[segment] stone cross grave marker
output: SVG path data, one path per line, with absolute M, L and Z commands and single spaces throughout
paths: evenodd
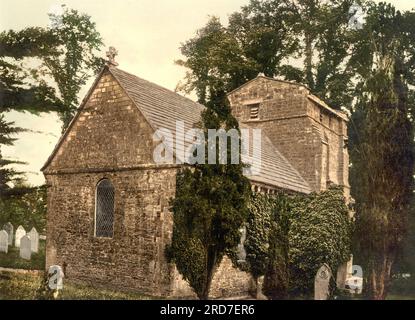
M 329 288 L 330 280 L 332 276 L 332 273 L 330 268 L 327 264 L 323 264 L 316 273 L 314 285 L 314 300 L 327 300 L 329 296 Z
M 24 228 L 20 225 L 16 230 L 15 237 L 15 247 L 20 247 L 21 238 L 26 235 L 26 232 Z
M 0 252 L 8 253 L 8 239 L 9 238 L 7 232 L 5 230 L 1 230 L 0 233 Z
M 53 265 L 49 267 L 48 272 L 48 285 L 50 289 L 55 290 L 59 290 L 63 289 L 63 280 L 64 274 L 61 267 L 57 265 Z
M 12 224 L 9 222 L 3 226 L 3 230 L 5 230 L 8 234 L 8 243 L 9 245 L 13 245 L 14 228 Z
M 35 227 L 34 226 L 28 234 L 29 237 L 31 241 L 31 251 L 35 253 L 39 252 L 38 251 L 39 245 L 39 235 Z
M 29 260 L 31 259 L 31 241 L 28 235 L 24 235 L 20 240 L 20 256 L 22 259 Z

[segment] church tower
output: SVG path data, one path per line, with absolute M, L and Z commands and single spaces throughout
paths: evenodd
M 342 112 L 336 111 L 312 94 L 308 88 L 302 85 L 266 77 L 260 74 L 254 79 L 233 91 L 228 96 L 232 109 L 233 115 L 242 123 L 253 128 L 262 129 L 262 134 L 266 135 L 274 145 L 288 160 L 309 184 L 313 191 L 323 191 L 331 184 L 342 185 L 348 198 L 350 190 L 348 179 L 348 166 L 349 160 L 347 148 L 347 116 Z

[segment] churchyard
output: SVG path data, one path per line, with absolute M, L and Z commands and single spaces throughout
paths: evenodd
M 43 290 L 43 271 L 37 272 L 22 272 L 2 271 L 0 268 L 0 300 L 41 300 L 50 299 Z M 125 293 L 94 288 L 88 286 L 76 284 L 69 282 L 65 282 L 65 286 L 57 298 L 59 300 L 138 300 L 149 299 L 149 297 L 135 293 Z
M 15 232 L 12 224 L 6 223 L 0 231 L 0 300 L 14 300 L 18 299 L 27 300 L 41 300 L 49 298 L 44 290 L 45 258 L 45 237 L 38 234 L 34 227 L 27 234 L 22 226 L 18 226 Z M 115 299 L 119 300 L 142 299 L 148 299 L 148 297 L 135 293 L 125 293 L 94 288 L 89 286 L 76 284 L 69 282 L 65 282 L 64 290 L 61 290 L 60 294 L 56 299 L 75 299 L 80 300 L 97 299 L 108 300 Z

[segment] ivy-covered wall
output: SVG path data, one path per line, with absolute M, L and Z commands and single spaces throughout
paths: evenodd
M 249 208 L 250 212 L 247 221 L 247 237 L 244 244 L 247 255 L 246 262 L 239 267 L 250 272 L 255 279 L 265 274 L 264 292 L 270 299 L 277 299 L 302 296 L 307 297 L 312 296 L 314 284 L 314 277 L 318 269 L 323 263 L 328 263 L 334 272 L 339 266 L 350 258 L 352 224 L 350 220 L 342 188 L 333 186 L 326 191 L 305 196 L 280 194 L 271 196 L 259 194 L 252 194 Z M 238 264 L 235 253 L 232 256 L 234 263 Z

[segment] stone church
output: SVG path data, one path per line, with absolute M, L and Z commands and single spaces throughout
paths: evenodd
M 128 290 L 159 297 L 190 297 L 195 295 L 178 273 L 174 265 L 167 263 L 164 252 L 165 247 L 171 240 L 173 224 L 172 214 L 169 210 L 169 201 L 175 194 L 176 175 L 182 164 L 158 164 L 153 159 L 153 150 L 160 142 L 153 138 L 155 131 L 160 128 L 174 129 L 176 121 L 183 121 L 186 128 L 191 128 L 199 121 L 203 106 L 176 93 L 121 70 L 109 62 L 101 71 L 79 108 L 77 113 L 42 169 L 47 182 L 48 196 L 46 266 L 57 264 L 63 266 L 66 279 L 105 288 Z M 249 177 L 255 192 L 273 193 L 279 191 L 305 194 L 326 189 L 331 183 L 343 186 L 347 197 L 349 193 L 347 139 L 347 116 L 331 108 L 311 93 L 306 86 L 257 75 L 259 76 L 229 93 L 228 97 L 234 115 L 243 126 L 262 129 L 261 171 Z M 215 274 L 211 290 L 211 297 L 245 295 L 251 288 L 250 275 L 235 268 L 226 256 Z

